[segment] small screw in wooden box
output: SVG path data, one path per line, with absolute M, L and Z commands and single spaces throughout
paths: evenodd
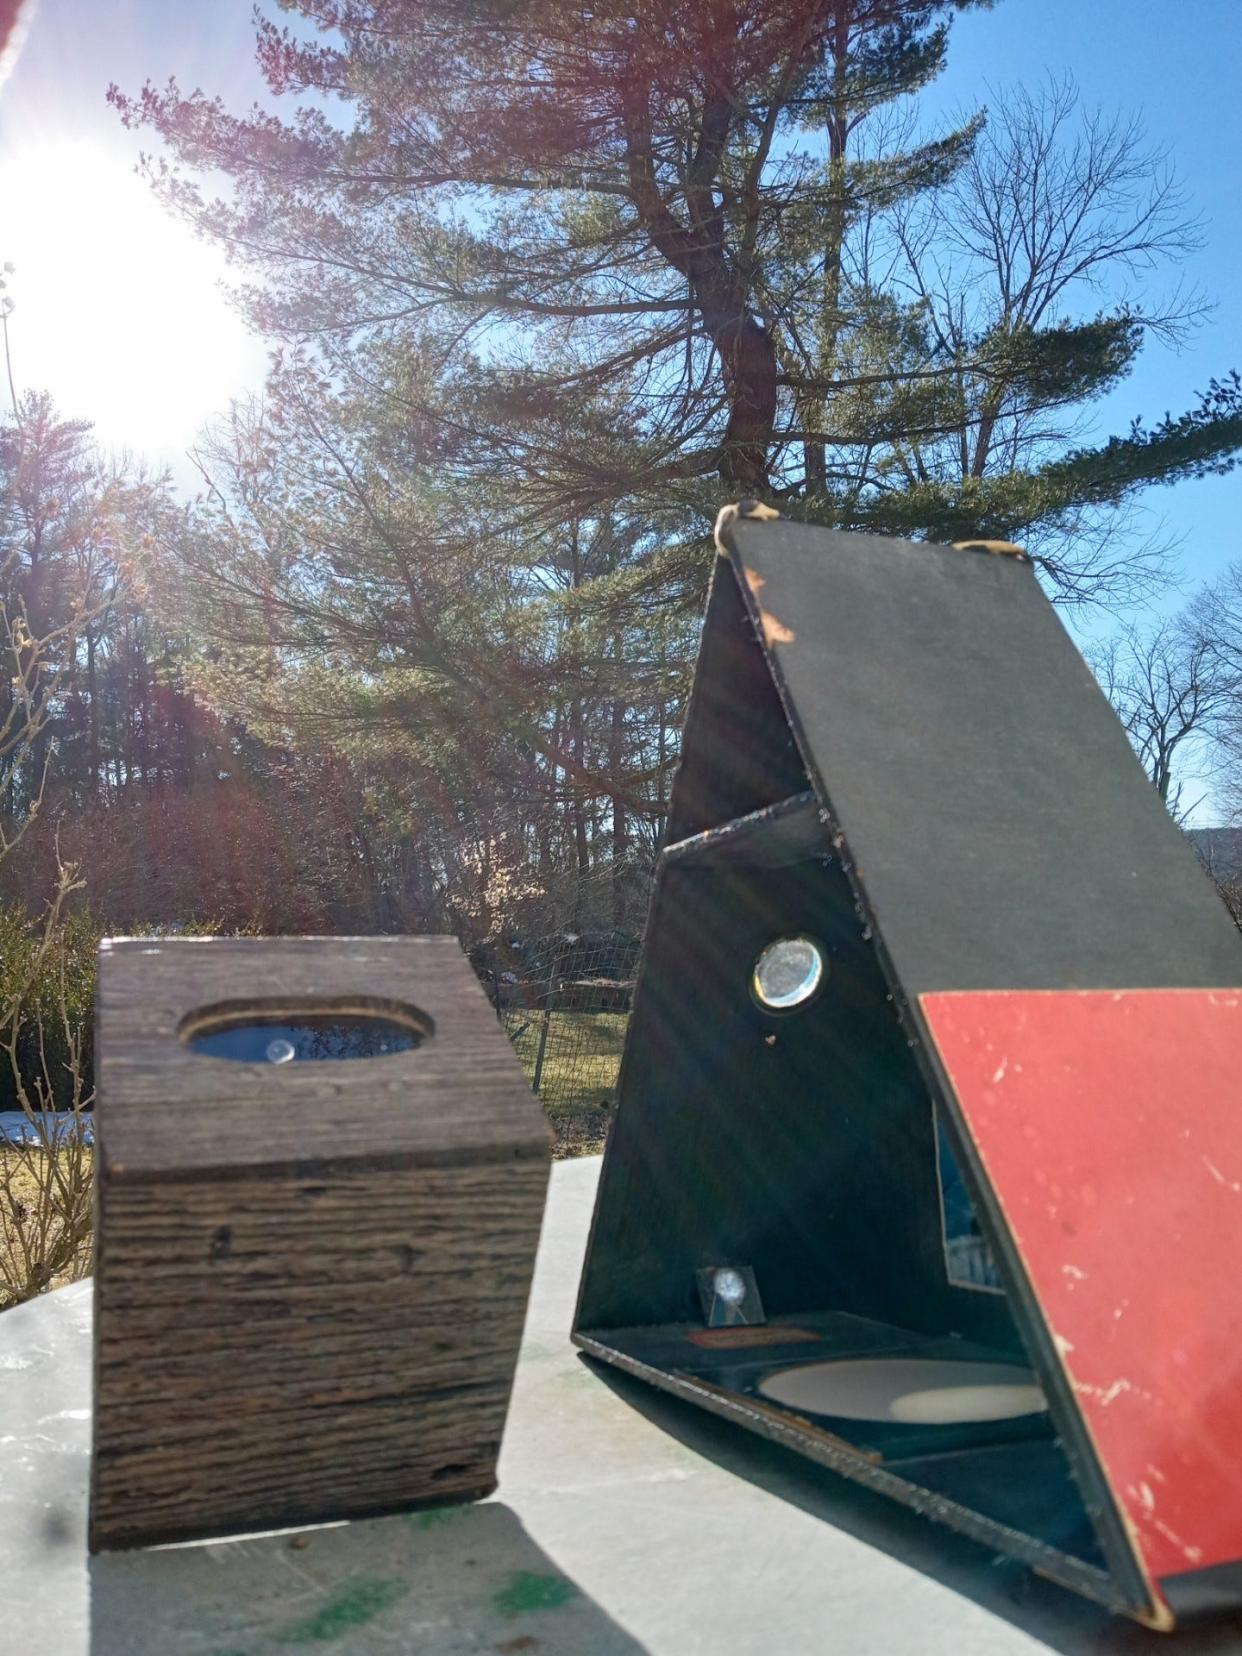
M 102 945 L 98 991 L 97 1232 L 94 1437 L 90 1545 L 97 1550 L 470 1500 L 490 1492 L 523 1322 L 548 1173 L 549 1131 L 471 968 L 451 937 L 358 939 L 111 940 Z

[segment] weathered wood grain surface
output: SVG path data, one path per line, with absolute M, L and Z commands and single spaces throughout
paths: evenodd
M 101 968 L 97 1306 L 91 1547 L 101 1549 L 390 1511 L 422 1503 L 464 1501 L 490 1491 L 515 1366 L 548 1177 L 548 1131 L 472 973 L 452 939 L 154 945 L 129 942 L 106 953 Z M 261 1065 L 198 1057 L 180 1044 L 177 1028 L 197 1007 L 245 995 L 252 982 L 265 994 L 351 994 L 409 1001 L 434 1025 L 434 1035 L 416 1051 L 372 1059 Z
M 400 1162 L 407 1154 L 438 1162 L 494 1158 L 502 1140 L 517 1154 L 546 1155 L 549 1131 L 514 1054 L 457 942 L 451 937 L 110 940 L 101 949 L 98 998 L 98 1068 L 104 1153 L 110 1172 L 121 1177 L 155 1170 L 175 1179 L 236 1168 L 249 1176 L 257 1165 L 292 1168 L 337 1160 L 346 1146 L 351 1157 Z M 408 1003 L 430 1020 L 435 1034 L 415 1050 L 370 1059 L 253 1065 L 198 1055 L 179 1039 L 178 1030 L 198 1009 L 249 997 L 363 997 Z
M 491 1490 L 537 1240 L 547 1167 L 527 1158 L 488 1168 L 337 1171 L 316 1182 L 287 1178 L 151 1187 L 132 1184 L 107 1191 L 98 1277 L 92 1547 L 102 1548 L 388 1511 L 417 1502 L 471 1499 Z

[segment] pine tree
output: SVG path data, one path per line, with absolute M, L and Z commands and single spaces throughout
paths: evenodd
M 1229 467 L 1242 434 L 1236 388 L 1224 379 L 1190 412 L 1102 445 L 1074 444 L 1070 420 L 1042 447 L 1017 440 L 1050 411 L 1084 407 L 1125 374 L 1154 319 L 1129 306 L 1077 317 L 1065 298 L 1077 252 L 1072 212 L 1059 226 L 1062 265 L 991 308 L 966 302 L 981 273 L 963 250 L 974 232 L 1010 259 L 1023 231 L 1020 193 L 1007 223 L 985 224 L 1000 173 L 1039 153 L 1062 195 L 1032 194 L 1032 213 L 1063 211 L 1078 191 L 1086 223 L 1131 215 L 1132 235 L 1097 238 L 1079 275 L 1097 281 L 1175 256 L 1191 235 L 1172 186 L 1143 197 L 1144 154 L 1129 126 L 1070 134 L 1071 105 L 1002 107 L 994 141 L 980 114 L 955 131 L 922 136 L 904 111 L 944 65 L 952 13 L 969 0 L 630 0 L 584 10 L 555 0 L 294 0 L 298 31 L 260 22 L 259 56 L 273 94 L 304 100 L 291 121 L 261 109 L 236 117 L 219 100 L 148 86 L 137 99 L 110 92 L 127 123 L 151 125 L 177 165 L 152 174 L 169 203 L 226 243 L 257 278 L 247 296 L 257 323 L 277 338 L 312 343 L 338 382 L 371 371 L 371 350 L 408 363 L 401 412 L 445 468 L 495 486 L 501 526 L 546 529 L 617 509 L 659 513 L 692 550 L 720 499 L 746 491 L 793 502 L 823 521 L 940 537 L 977 533 L 1061 537 L 1047 564 L 1068 596 L 1107 596 L 1118 566 L 1091 549 L 1077 567 L 1065 531 L 1152 483 Z M 201 170 L 228 176 L 229 195 L 213 200 L 193 176 Z
M 704 0 L 677 9 L 646 1 L 580 10 L 557 0 L 481 6 L 461 0 L 352 4 L 299 0 L 300 14 L 339 45 L 260 25 L 260 56 L 273 93 L 314 94 L 328 106 L 303 108 L 288 125 L 260 112 L 236 119 L 219 102 L 148 87 L 137 101 L 112 92 L 127 121 L 152 124 L 181 163 L 223 169 L 234 181 L 231 202 L 209 201 L 183 173 L 160 178 L 169 200 L 227 243 L 266 280 L 250 297 L 259 323 L 274 334 L 345 346 L 423 322 L 456 342 L 448 396 L 466 397 L 471 433 L 494 458 L 515 444 L 506 474 L 528 475 L 550 442 L 557 448 L 559 503 L 581 515 L 607 499 L 718 476 L 732 490 L 768 491 L 782 403 L 799 394 L 796 337 L 804 284 L 820 286 L 819 325 L 831 331 L 845 222 L 861 201 L 904 194 L 943 180 L 968 152 L 975 125 L 865 169 L 845 168 L 844 144 L 868 113 L 929 81 L 943 64 L 949 15 L 963 0 Z M 795 224 L 807 255 L 792 261 L 787 251 Z M 828 162 L 819 155 L 823 126 L 831 133 Z
M 707 529 L 722 498 L 755 492 L 821 522 L 940 538 L 1021 535 L 1064 597 L 1118 599 L 1152 575 L 1148 561 L 1109 542 L 1118 509 L 1150 483 L 1230 468 L 1242 434 L 1237 385 L 1222 379 L 1191 412 L 1093 443 L 1083 417 L 1126 374 L 1145 338 L 1190 325 L 1194 304 L 1082 306 L 1081 286 L 1173 260 L 1194 238 L 1174 185 L 1146 190 L 1134 131 L 1073 128 L 1072 108 L 1021 101 L 942 133 L 921 128 L 911 100 L 944 66 L 955 0 L 633 0 L 585 10 L 552 0 L 295 0 L 296 32 L 261 22 L 258 47 L 272 94 L 301 104 L 290 120 L 168 88 L 110 94 L 127 122 L 151 126 L 171 157 L 150 170 L 167 203 L 227 245 L 252 277 L 244 301 L 281 352 L 265 401 L 227 421 L 203 460 L 212 490 L 152 566 L 151 583 L 167 627 L 198 639 L 207 694 L 264 740 L 356 766 L 399 844 L 417 847 L 424 889 L 462 890 L 608 865 L 621 892 L 624 864 L 658 844 L 693 634 L 711 556 Z M 991 226 L 998 180 L 1018 178 L 1030 152 L 1040 155 L 1043 195 Z M 1019 271 L 1015 248 L 1051 223 L 1056 252 Z M 227 181 L 218 200 L 198 174 Z

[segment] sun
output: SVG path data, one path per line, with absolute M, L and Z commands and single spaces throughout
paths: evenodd
M 101 143 L 78 139 L 25 144 L 0 152 L 0 259 L 16 266 L 8 287 L 16 303 L 10 326 L 17 389 L 50 391 L 62 416 L 92 420 L 102 443 L 169 463 L 184 453 L 208 418 L 261 379 L 264 352 L 232 309 L 220 285 L 227 269 L 222 255 L 165 212 L 133 171 L 130 157 Z

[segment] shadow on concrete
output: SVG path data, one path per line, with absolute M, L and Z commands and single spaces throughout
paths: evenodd
M 1115 1615 L 1035 1575 L 1031 1570 L 842 1477 L 616 1369 L 580 1354 L 579 1360 L 630 1406 L 697 1455 L 950 1588 L 1064 1656 L 1213 1656 L 1238 1656 L 1242 1648 L 1242 1621 L 1234 1620 L 1160 1634 Z
M 328 1649 L 335 1656 L 384 1656 L 415 1651 L 433 1656 L 639 1656 L 643 1650 L 533 1543 L 514 1512 L 499 1501 L 223 1542 L 102 1555 L 90 1561 L 90 1650 L 93 1656 L 287 1656 Z

